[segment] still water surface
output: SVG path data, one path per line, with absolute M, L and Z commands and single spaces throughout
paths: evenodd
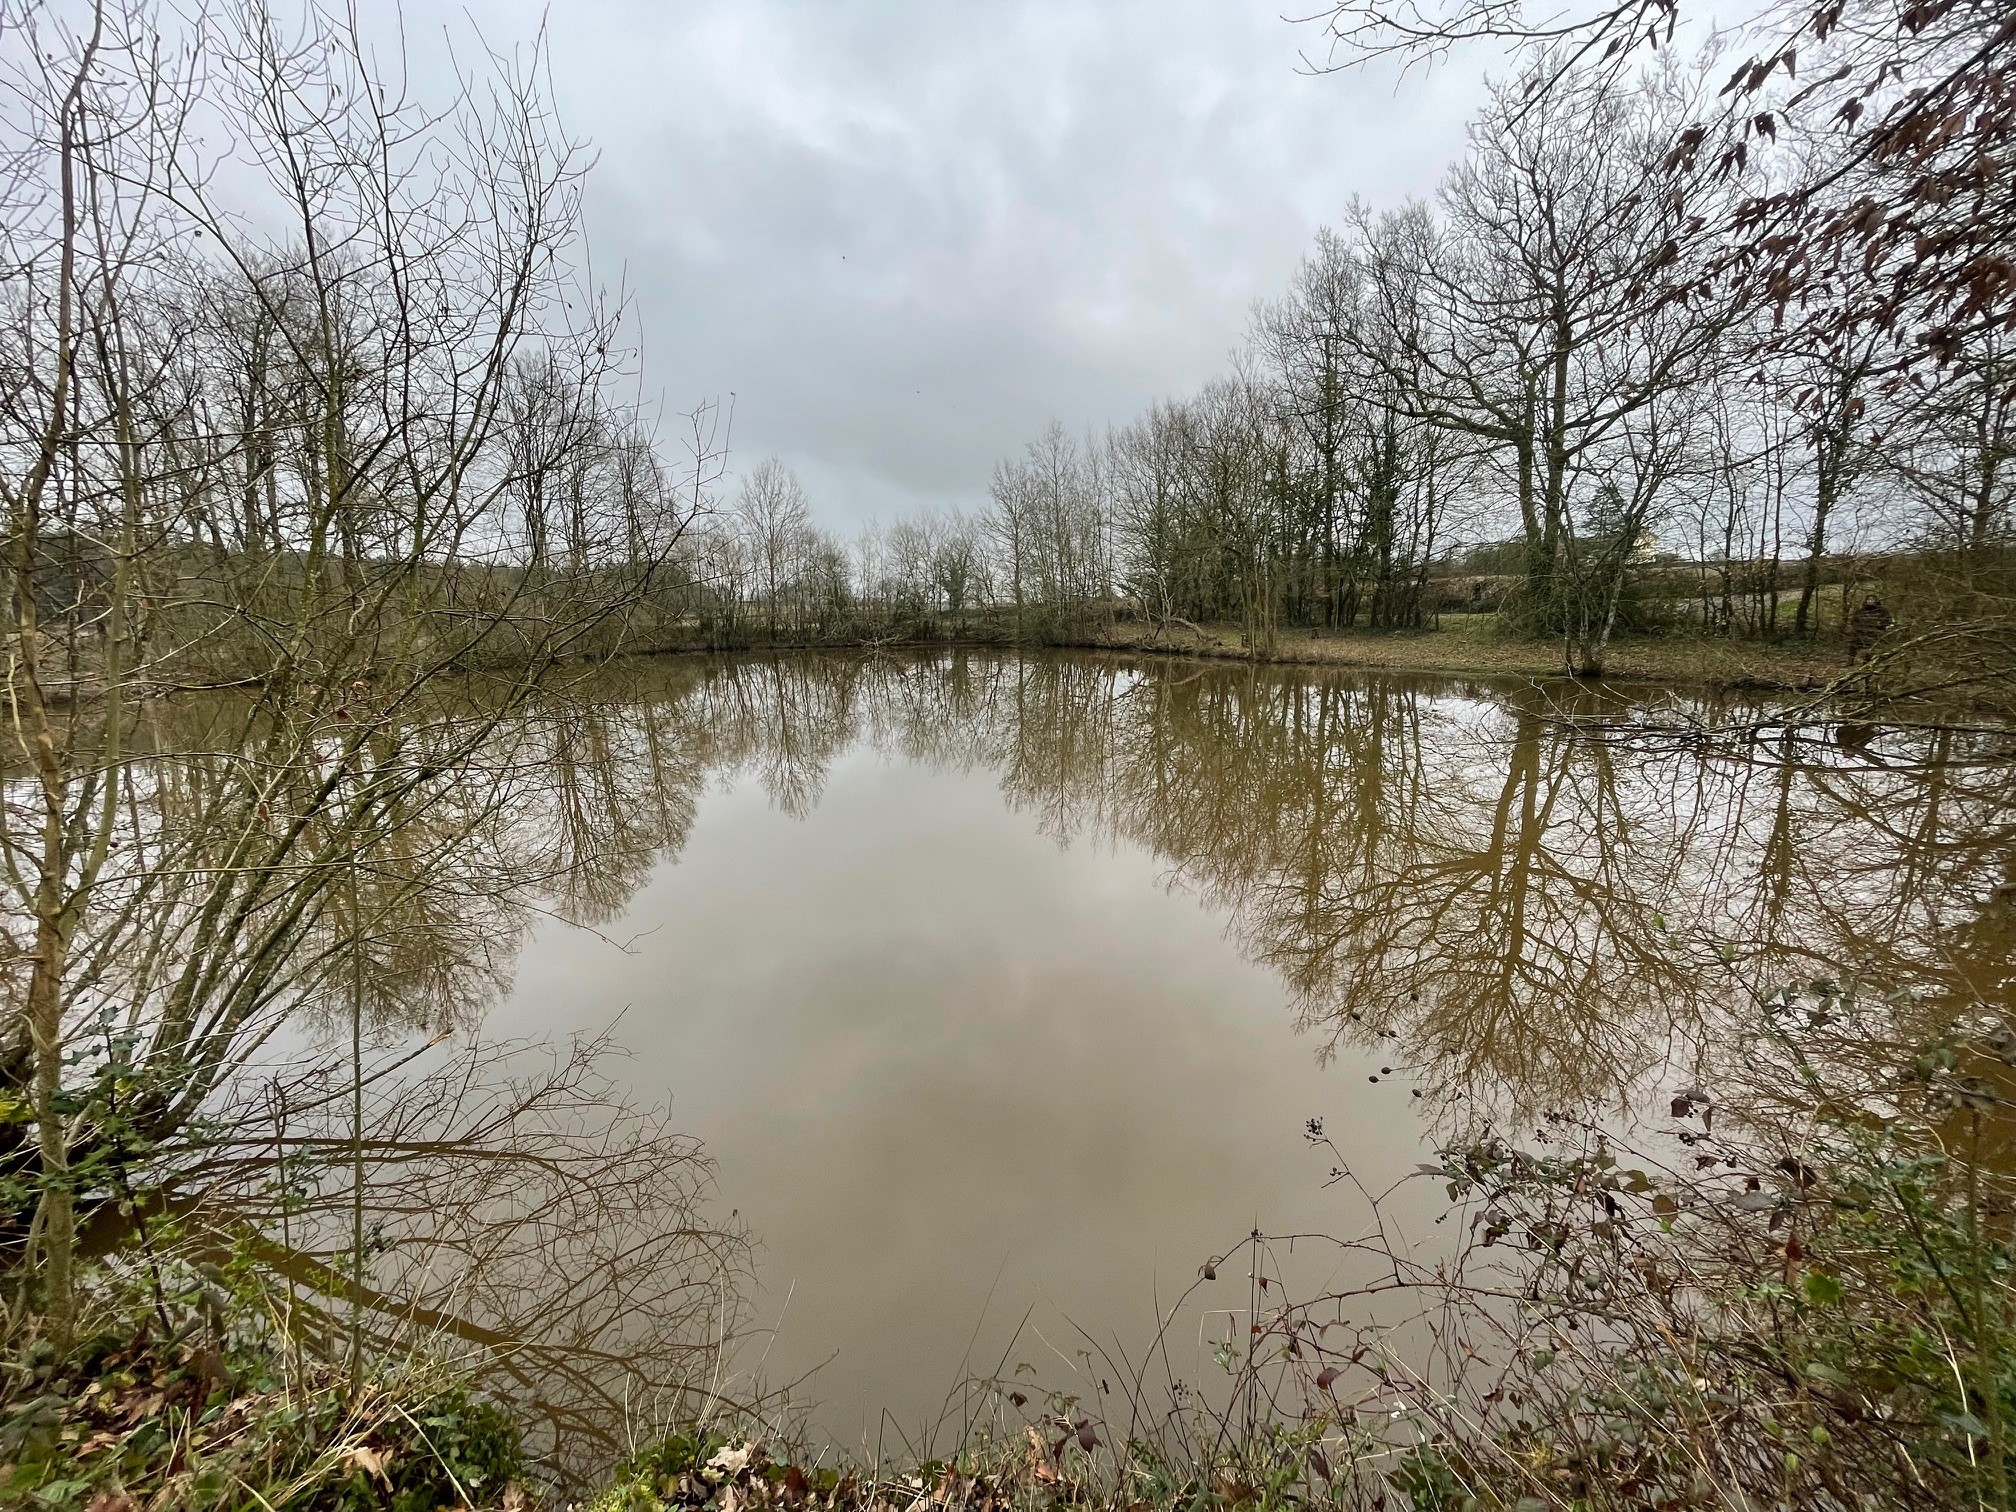
M 1845 969 L 2007 1003 L 2016 875 L 2016 777 L 1995 739 L 1944 731 L 1774 728 L 1765 707 L 1574 688 L 1079 658 L 960 655 L 920 659 L 803 658 L 663 665 L 579 711 L 558 735 L 549 821 L 570 858 L 557 916 L 533 933 L 491 1033 L 615 1032 L 629 1089 L 670 1109 L 713 1155 L 719 1204 L 736 1209 L 757 1237 L 757 1337 L 741 1362 L 773 1382 L 806 1378 L 821 1426 L 850 1441 L 927 1421 L 961 1373 L 1028 1359 L 1046 1379 L 1101 1373 L 1078 1353 L 1090 1339 L 1140 1348 L 1158 1308 L 1247 1233 L 1339 1232 L 1361 1221 L 1304 1131 L 1317 1118 L 1355 1173 L 1375 1189 L 1487 1121 L 1516 1131 L 1554 1108 L 1625 1117 L 1669 1082 L 1708 1075 L 1747 986 Z M 1183 1324 L 1200 1353 L 1244 1304 L 1244 1280 Z M 1433 1242 L 1433 1192 L 1401 1198 L 1394 1217 L 1422 1242 Z M 1323 1285 L 1335 1260 L 1299 1246 L 1293 1284 Z M 1738 737 L 1703 738 L 1702 724 L 1754 726 Z

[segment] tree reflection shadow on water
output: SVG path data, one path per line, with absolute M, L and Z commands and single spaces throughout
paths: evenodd
M 1599 1103 L 1653 1064 L 1702 1052 L 1738 984 L 1850 968 L 1876 981 L 1942 982 L 1954 1000 L 2006 1001 L 2016 863 L 2016 771 L 2003 738 L 1945 730 L 1771 729 L 1768 706 L 1721 699 L 1684 706 L 1693 721 L 1744 728 L 1728 738 L 1678 736 L 1673 705 L 1615 689 L 1044 658 L 953 656 L 928 661 L 828 659 L 716 664 L 631 683 L 555 741 L 570 856 L 598 862 L 567 869 L 566 912 L 606 923 L 655 858 L 677 853 L 699 785 L 722 771 L 753 772 L 787 814 L 810 810 L 837 755 L 859 742 L 923 763 L 998 770 L 1005 799 L 1062 844 L 1080 836 L 1125 839 L 1167 862 L 1169 880 L 1227 914 L 1243 950 L 1281 975 L 1307 1028 L 1339 1043 L 1389 1038 L 1436 1081 L 1513 1115 Z M 584 805 L 583 752 L 604 807 Z
M 857 747 L 928 765 L 997 774 L 1004 800 L 1059 844 L 1116 840 L 1145 850 L 1224 919 L 1244 954 L 1277 974 L 1320 1053 L 1369 1044 L 1417 1077 L 1444 1133 L 1606 1105 L 1662 1067 L 1709 1076 L 1750 984 L 1848 968 L 1873 982 L 1934 983 L 1915 1003 L 1929 1022 L 1967 1001 L 2010 1006 L 2011 899 L 2016 896 L 2016 767 L 1999 737 L 1946 730 L 1778 729 L 1763 705 L 1707 698 L 1679 708 L 1613 688 L 1391 677 L 1084 657 L 952 655 L 656 661 L 612 669 L 515 715 L 344 862 L 350 873 L 293 934 L 295 960 L 255 1006 L 254 1052 L 204 1102 L 198 1133 L 160 1155 L 149 1179 L 154 1209 L 251 1252 L 286 1283 L 300 1333 L 340 1338 L 362 1316 L 381 1345 L 418 1332 L 462 1347 L 497 1387 L 543 1412 L 549 1435 L 609 1453 L 640 1416 L 689 1411 L 711 1391 L 738 1326 L 749 1255 L 737 1220 L 714 1221 L 700 1148 L 613 1094 L 591 1044 L 538 1057 L 485 1045 L 479 1030 L 531 929 L 548 915 L 621 939 L 626 908 L 655 869 L 679 857 L 710 783 L 753 777 L 788 816 L 814 812 L 836 759 Z M 103 1000 L 143 1001 L 186 922 L 163 911 L 155 956 L 108 959 L 97 986 Z M 203 795 L 162 783 L 128 839 L 138 853 Z M 205 706 L 196 701 L 161 716 L 164 744 L 201 747 Z M 370 1064 L 346 1058 L 352 1011 Z

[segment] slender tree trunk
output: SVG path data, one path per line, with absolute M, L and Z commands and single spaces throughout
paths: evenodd
M 20 661 L 16 717 L 24 721 L 43 798 L 43 831 L 35 891 L 36 941 L 25 1006 L 35 1066 L 31 1092 L 42 1181 L 36 1225 L 42 1270 L 44 1318 L 57 1345 L 67 1345 L 74 1326 L 75 1215 L 62 1104 L 62 981 L 67 962 L 63 882 L 66 874 L 65 783 L 41 678 L 42 646 L 34 569 L 41 533 L 41 500 L 68 438 L 70 393 L 77 335 L 73 322 L 78 232 L 76 124 L 103 31 L 104 17 L 100 9 L 61 108 L 60 184 L 62 229 L 56 297 L 58 326 L 50 407 L 37 460 L 22 489 L 14 572 L 16 649 Z
M 1795 634 L 1803 639 L 1817 632 L 1816 606 L 1821 560 L 1825 550 L 1827 529 L 1836 494 L 1836 472 L 1831 459 L 1824 459 L 1818 474 L 1813 525 L 1809 538 L 1800 596 L 1795 615 Z
M 68 1345 L 74 1324 L 75 1210 L 68 1165 L 67 1133 L 62 1116 L 62 978 L 66 954 L 52 872 L 46 869 L 44 884 L 38 889 L 36 943 L 26 1005 L 35 1064 L 31 1095 L 37 1126 L 41 1189 L 36 1224 L 41 1276 L 41 1308 L 52 1338 L 60 1347 Z M 45 867 L 50 846 L 61 850 L 60 821 L 52 820 L 45 838 Z

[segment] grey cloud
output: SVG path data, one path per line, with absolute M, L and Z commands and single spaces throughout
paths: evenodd
M 591 232 L 602 277 L 621 270 L 635 298 L 649 389 L 677 410 L 706 394 L 736 392 L 738 459 L 778 453 L 804 474 L 822 519 L 841 527 L 929 503 L 978 504 L 995 457 L 1016 449 L 1054 416 L 1077 428 L 1124 419 L 1156 395 L 1188 390 L 1223 368 L 1256 299 L 1277 292 L 1319 223 L 1336 217 L 1354 192 L 1381 203 L 1428 190 L 1455 152 L 1478 87 L 1474 72 L 1449 71 L 1396 83 L 1391 72 L 1307 77 L 1296 56 L 1321 36 L 1250 0 L 914 0 L 821 4 L 758 0 L 575 0 L 547 16 L 557 101 L 570 129 L 593 139 L 601 157 L 588 194 Z M 479 22 L 493 44 L 532 34 L 540 19 L 534 5 L 513 0 L 484 7 Z M 408 0 L 409 30 L 455 25 L 450 0 Z

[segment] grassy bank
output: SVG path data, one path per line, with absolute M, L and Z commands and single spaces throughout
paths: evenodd
M 1094 623 L 1031 623 L 1020 628 L 1008 611 L 981 611 L 958 615 L 928 615 L 884 624 L 844 623 L 821 632 L 722 638 L 673 635 L 648 644 L 646 654 L 964 647 L 1090 649 L 1205 659 L 1455 675 L 1549 677 L 1565 675 L 1559 642 L 1521 638 L 1504 632 L 1493 614 L 1445 615 L 1435 628 L 1410 633 L 1284 628 L 1272 648 L 1256 654 L 1233 625 L 1155 627 L 1138 619 L 1102 619 Z M 1760 641 L 1681 633 L 1621 638 L 1612 643 L 1605 680 L 1730 689 L 1804 691 L 1822 688 L 1851 670 L 1845 650 L 1835 642 Z
M 1411 633 L 1284 629 L 1270 652 L 1254 658 L 1235 626 L 1155 627 L 1129 620 L 1083 638 L 1086 645 L 1208 658 L 1256 659 L 1272 663 L 1463 675 L 1563 676 L 1563 653 L 1558 642 L 1517 638 L 1503 633 L 1494 615 L 1444 615 L 1436 628 Z M 1849 670 L 1844 650 L 1828 643 L 1765 642 L 1679 633 L 1619 639 L 1611 644 L 1605 679 L 1741 689 L 1809 690 L 1821 687 Z

